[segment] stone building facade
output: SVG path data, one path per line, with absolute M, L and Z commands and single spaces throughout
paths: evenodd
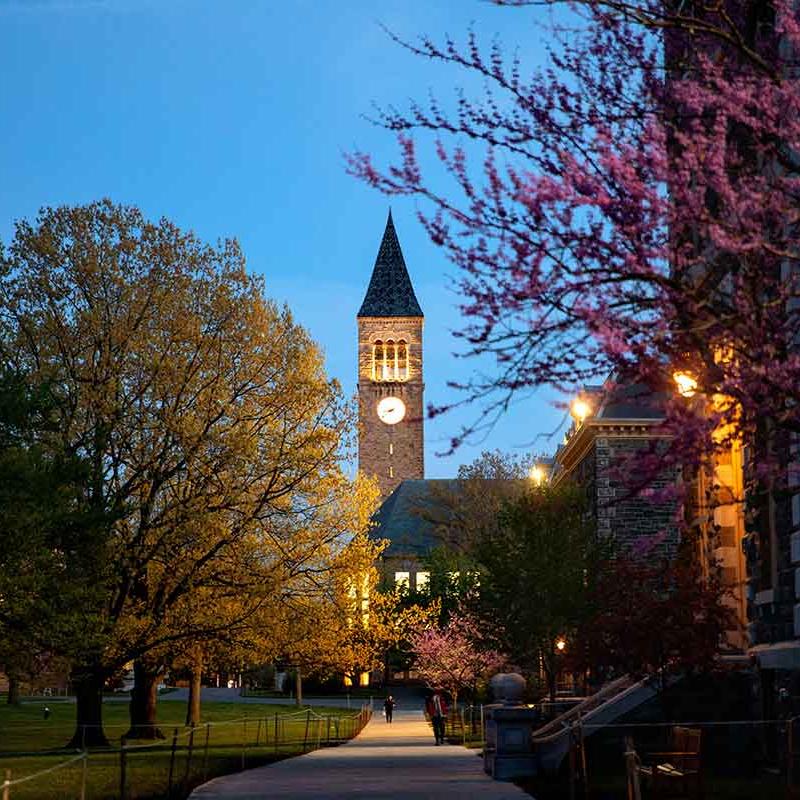
M 680 470 L 672 468 L 650 481 L 642 492 L 636 492 L 636 453 L 668 441 L 659 427 L 663 419 L 656 397 L 634 386 L 622 386 L 607 392 L 597 387 L 587 387 L 584 394 L 590 412 L 582 421 L 577 419 L 555 457 L 554 483 L 569 479 L 586 488 L 598 532 L 608 536 L 622 549 L 649 559 L 670 558 L 677 554 L 682 529 L 691 531 L 696 540 L 696 556 L 705 575 L 714 567 L 725 590 L 725 601 L 734 611 L 735 621 L 722 646 L 723 655 L 743 657 L 747 649 L 745 590 L 746 573 L 741 544 L 744 533 L 742 506 L 742 450 L 738 447 L 716 454 L 714 463 L 699 470 Z M 682 482 L 682 499 L 670 498 L 662 490 Z
M 657 428 L 663 418 L 657 407 L 631 398 L 609 397 L 599 388 L 587 386 L 584 395 L 591 413 L 582 420 L 575 420 L 562 445 L 556 452 L 553 474 L 553 483 L 571 480 L 586 489 L 591 512 L 596 520 L 598 533 L 608 536 L 622 549 L 637 548 L 647 536 L 651 556 L 675 554 L 678 542 L 678 527 L 675 522 L 675 502 L 658 502 L 647 496 L 632 496 L 632 484 L 626 466 L 635 454 L 662 436 Z M 678 479 L 676 473 L 660 477 L 649 486 L 652 494 Z
M 771 491 L 749 499 L 747 506 L 746 533 L 742 545 L 747 567 L 747 589 L 746 596 L 750 653 L 759 670 L 759 686 L 764 716 L 771 718 L 800 713 L 800 447 L 796 439 L 785 444 L 780 455 L 785 470 L 784 476 Z M 748 484 L 757 485 L 752 472 L 756 466 L 754 457 L 745 458 L 745 472 Z

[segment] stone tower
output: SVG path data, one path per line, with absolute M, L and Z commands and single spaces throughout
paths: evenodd
M 364 473 L 377 476 L 384 499 L 404 480 L 424 478 L 423 427 L 423 355 L 422 348 L 423 314 L 415 294 L 404 260 L 390 212 L 366 295 L 357 316 L 358 338 L 359 466 Z

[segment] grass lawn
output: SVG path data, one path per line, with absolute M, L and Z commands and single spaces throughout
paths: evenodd
M 189 729 L 184 727 L 185 703 L 166 700 L 158 705 L 159 723 L 167 739 L 159 743 L 132 742 L 133 748 L 126 751 L 126 792 L 129 799 L 166 798 L 171 762 L 173 774 L 173 798 L 185 797 L 193 787 L 212 777 L 240 770 L 244 761 L 246 767 L 257 766 L 327 744 L 334 744 L 353 735 L 359 725 L 353 711 L 336 708 L 315 708 L 310 712 L 289 706 L 224 703 L 204 703 L 202 720 L 210 725 L 195 730 L 191 759 L 189 755 Z M 13 780 L 44 770 L 64 762 L 76 753 L 61 749 L 73 733 L 75 706 L 64 702 L 47 702 L 52 714 L 48 720 L 43 719 L 43 702 L 14 707 L 0 705 L 0 783 L 9 769 Z M 86 800 L 103 800 L 120 797 L 121 760 L 118 740 L 127 729 L 128 705 L 124 702 L 109 702 L 104 705 L 105 732 L 116 748 L 113 752 L 92 751 L 88 759 Z M 82 779 L 83 763 L 79 761 L 39 778 L 10 788 L 10 800 L 58 800 L 78 797 Z M 174 760 L 171 755 L 173 734 L 177 728 L 179 734 Z

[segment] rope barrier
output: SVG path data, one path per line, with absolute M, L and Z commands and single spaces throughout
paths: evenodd
M 84 751 L 70 759 L 53 766 L 27 776 L 9 781 L 0 782 L 0 787 L 4 788 L 18 785 L 23 783 L 28 782 L 48 774 L 52 773 L 78 761 L 88 758 L 88 753 Z

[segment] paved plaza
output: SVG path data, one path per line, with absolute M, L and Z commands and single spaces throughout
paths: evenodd
M 357 797 L 377 799 L 463 798 L 493 800 L 519 800 L 530 796 L 514 785 L 495 781 L 483 773 L 481 759 L 476 752 L 457 745 L 435 746 L 431 729 L 424 719 L 421 710 L 398 710 L 390 726 L 378 712 L 358 737 L 343 745 L 319 750 L 270 765 L 215 779 L 195 790 L 190 800 L 250 800 L 280 798 L 284 800 L 334 800 Z

